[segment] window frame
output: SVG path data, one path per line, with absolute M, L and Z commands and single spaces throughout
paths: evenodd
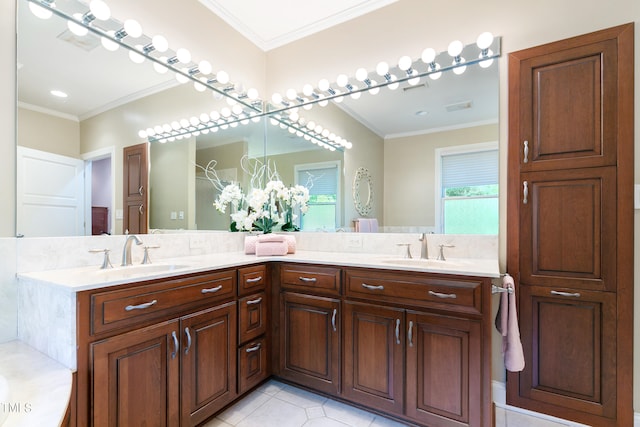
M 443 217 L 444 219 L 444 206 L 442 192 L 442 157 L 449 155 L 470 153 L 497 150 L 499 157 L 500 153 L 498 140 L 480 143 L 468 144 L 439 148 L 435 149 L 434 181 L 435 185 L 434 192 L 435 196 L 435 227 L 436 233 L 443 234 L 444 230 Z M 495 196 L 499 199 L 499 194 Z M 487 198 L 490 196 L 483 196 L 482 197 Z
M 335 215 L 333 229 L 326 231 L 335 231 L 339 226 L 342 213 L 342 179 L 341 167 L 342 162 L 338 160 L 298 164 L 294 165 L 294 183 L 297 185 L 303 185 L 307 184 L 298 182 L 299 172 L 307 170 L 323 169 L 335 167 L 337 176 L 336 183 L 337 188 L 335 208 Z M 298 210 L 295 222 L 298 227 L 301 227 L 301 214 Z

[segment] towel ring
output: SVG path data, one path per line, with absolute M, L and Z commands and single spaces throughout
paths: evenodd
M 491 293 L 493 294 L 500 293 L 504 293 L 513 294 L 514 290 L 512 287 L 509 287 L 505 288 L 497 286 L 493 284 L 492 283 Z

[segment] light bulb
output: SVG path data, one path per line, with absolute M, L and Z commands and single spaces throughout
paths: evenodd
M 189 126 L 189 121 L 185 118 L 184 118 L 180 120 L 180 124 L 182 128 L 188 128 Z
M 326 79 L 320 79 L 318 83 L 318 89 L 321 91 L 325 92 L 329 90 L 330 86 L 330 84 L 328 80 Z
M 272 98 L 272 102 L 277 105 L 282 103 L 283 99 L 281 95 L 277 92 L 273 94 L 271 100 Z
M 89 6 L 91 13 L 94 15 L 96 19 L 104 21 L 108 20 L 110 17 L 110 8 L 106 3 L 101 0 L 92 0 Z
M 312 96 L 313 92 L 314 94 L 314 89 L 312 85 L 310 84 L 305 84 L 303 87 L 302 91 L 303 95 L 308 96 Z
M 391 90 L 395 90 L 399 87 L 399 83 L 397 82 L 397 78 L 395 75 L 391 75 L 390 81 L 395 82 L 390 84 L 387 87 Z
M 492 33 L 488 32 L 483 32 L 483 33 L 479 35 L 476 42 L 478 47 L 482 50 L 488 49 L 491 45 L 493 43 L 494 37 Z
M 142 34 L 142 29 L 139 23 L 133 19 L 129 19 L 124 22 L 124 29 L 128 36 L 129 36 L 133 38 L 139 38 Z
M 54 14 L 51 11 L 37 4 L 30 2 L 29 3 L 29 8 L 32 13 L 37 17 L 41 19 L 48 19 Z M 49 5 L 54 6 L 52 3 Z
M 140 64 L 144 62 L 145 57 L 137 51 L 142 51 L 141 50 L 144 48 L 140 45 L 136 45 L 135 47 L 136 51 L 134 50 L 130 50 L 129 53 L 129 57 L 131 61 L 135 63 Z
M 344 99 L 344 97 L 343 96 L 339 96 L 333 99 L 335 103 L 341 103 Z
M 101 37 L 101 43 L 104 48 L 109 51 L 117 51 L 119 47 L 119 44 L 110 39 L 105 37 Z M 109 31 L 106 33 L 113 37 L 115 37 L 114 35 L 114 31 Z
M 180 125 L 178 121 L 173 121 L 171 124 L 172 129 L 177 131 L 178 130 L 180 129 Z
M 156 72 L 160 74 L 165 74 L 168 70 L 168 68 L 162 64 L 155 62 L 153 62 L 153 66 Z M 158 58 L 162 63 L 166 63 L 167 59 L 165 56 Z
M 415 77 L 408 80 L 408 84 L 412 86 L 416 86 L 420 81 L 420 77 Z
M 456 41 L 451 42 L 448 47 L 448 54 L 453 57 L 456 57 L 460 55 L 463 49 L 463 43 L 458 40 L 454 40 Z
M 241 105 L 237 104 L 232 107 L 232 111 L 235 115 L 239 115 L 243 113 L 243 109 Z
M 380 89 L 379 87 L 374 87 L 378 84 L 377 83 L 375 80 L 371 80 L 371 86 L 374 86 L 368 91 L 371 95 L 375 95 L 379 93 Z
M 493 64 L 494 60 L 493 58 L 488 58 L 490 59 L 486 59 L 479 62 L 479 66 L 482 68 L 487 68 L 491 66 Z M 493 55 L 493 51 L 489 49 L 486 54 L 486 56 L 491 56 Z M 485 58 L 485 56 L 481 52 L 477 58 L 481 59 Z
M 289 115 L 289 119 L 293 122 L 297 122 L 299 120 L 299 116 L 297 112 L 293 112 Z
M 345 145 L 345 148 L 350 149 L 351 149 L 353 145 L 352 144 L 351 142 L 347 142 Z
M 385 62 L 379 62 L 376 67 L 376 73 L 381 76 L 384 76 L 388 74 L 389 70 L 389 65 Z
M 190 79 L 183 74 L 181 73 L 176 73 L 175 78 L 176 76 L 176 79 L 179 83 L 184 84 L 188 82 L 189 80 Z M 188 69 L 184 68 L 182 70 L 183 73 L 188 73 Z
M 434 67 L 430 67 L 431 74 L 429 74 L 429 76 L 432 80 L 436 80 L 440 78 L 442 76 L 442 72 L 440 71 L 436 72 L 432 72 L 438 70 L 442 67 L 440 65 L 436 63 Z
M 207 61 L 203 60 L 198 63 L 198 69 L 201 74 L 209 74 L 212 72 L 212 68 L 211 64 Z
M 408 56 L 403 56 L 399 59 L 398 66 L 402 71 L 406 71 L 410 69 L 412 64 L 412 59 Z
M 328 100 L 325 99 L 321 101 L 317 104 L 322 107 L 326 107 L 328 104 Z
M 234 98 L 230 97 L 228 97 L 227 96 L 226 101 L 229 106 L 233 106 L 237 104 L 237 102 Z
M 297 99 L 297 93 L 295 89 L 291 88 L 286 91 L 286 97 L 290 100 L 292 101 Z
M 314 104 L 308 103 L 310 104 L 307 104 L 303 105 L 303 109 L 306 110 L 310 110 L 312 109 Z
M 261 117 L 259 116 L 255 116 L 251 118 L 251 121 L 255 123 L 259 123 L 261 121 Z
M 278 125 L 278 121 L 274 118 L 270 118 L 270 124 L 274 126 Z
M 312 130 L 314 129 L 316 125 L 314 121 L 309 121 L 306 126 L 308 128 L 306 129 Z
M 435 50 L 432 48 L 426 48 L 422 53 L 421 57 L 422 61 L 426 64 L 430 64 L 435 61 L 436 54 Z
M 223 117 L 227 118 L 231 116 L 231 110 L 229 108 L 225 107 L 221 109 L 221 113 L 222 117 Z
M 176 56 L 179 62 L 184 63 L 182 64 L 187 64 L 192 61 L 191 60 L 191 56 L 190 52 L 186 49 L 182 48 L 179 48 L 176 52 Z
M 153 137 L 156 133 L 154 129 L 150 127 L 151 128 L 147 128 L 145 131 L 148 136 Z
M 355 76 L 357 80 L 362 82 L 366 80 L 368 77 L 368 73 L 366 69 L 364 68 L 358 68 L 356 71 L 356 72 Z
M 207 88 L 204 84 L 198 82 L 194 82 L 194 87 L 196 91 L 201 92 L 205 92 Z M 200 79 L 202 81 L 206 79 Z
M 172 131 L 172 128 L 170 124 L 166 123 L 164 124 L 163 125 L 163 129 L 164 133 L 168 133 Z
M 153 129 L 156 135 L 157 134 L 161 134 L 163 131 L 163 127 L 160 125 L 156 125 Z
M 356 100 L 360 98 L 361 96 L 361 92 L 353 92 L 355 93 L 351 93 L 351 95 L 350 95 L 352 99 Z
M 154 46 L 155 50 L 161 53 L 165 52 L 168 48 L 168 42 L 166 38 L 161 35 L 157 35 L 152 38 L 152 45 Z
M 466 65 L 461 65 L 463 66 L 458 66 L 454 68 L 453 69 L 454 74 L 459 75 L 463 74 L 464 73 L 466 69 Z M 459 62 L 455 61 L 451 65 L 462 64 L 466 62 L 464 58 L 460 57 L 460 58 Z
M 201 123 L 206 123 L 210 121 L 210 118 L 208 114 L 204 113 L 203 113 L 201 114 L 200 115 L 200 119 Z
M 228 73 L 222 70 L 221 70 L 216 74 L 216 78 L 219 83 L 223 84 L 227 84 L 229 81 L 229 77 Z
M 345 74 L 341 74 L 337 76 L 336 82 L 339 87 L 343 87 L 347 86 L 348 82 L 348 76 L 345 75 Z
M 189 123 L 193 126 L 198 126 L 200 124 L 200 120 L 197 117 L 193 116 L 191 118 L 190 116 Z
M 258 99 L 259 94 L 256 88 L 250 88 L 247 92 L 247 97 L 252 100 L 254 100 Z
M 215 121 L 214 122 L 220 119 L 220 113 L 216 111 L 212 111 L 210 114 L 211 121 Z
M 143 139 L 146 139 L 147 137 L 147 132 L 145 130 L 141 130 L 138 132 L 138 136 Z
M 67 23 L 68 29 L 74 34 L 81 37 L 86 35 L 88 33 L 88 29 L 85 27 L 76 23 L 76 22 L 69 20 Z M 78 13 L 74 13 L 73 16 L 76 20 L 81 21 L 82 21 L 83 17 L 82 14 Z M 30 5 L 32 4 L 31 2 Z

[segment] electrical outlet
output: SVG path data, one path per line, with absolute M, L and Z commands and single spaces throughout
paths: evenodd
M 183 220 L 184 220 L 185 217 L 184 212 L 185 211 L 179 211 L 178 215 L 178 219 Z
M 170 219 L 172 220 L 176 220 L 177 218 L 177 212 L 173 211 L 171 212 L 170 213 Z
M 198 249 L 205 248 L 206 246 L 206 239 L 204 235 L 196 234 L 189 237 L 189 248 L 192 249 Z
M 347 247 L 350 248 L 362 248 L 363 246 L 362 236 L 356 234 L 348 236 L 347 241 Z

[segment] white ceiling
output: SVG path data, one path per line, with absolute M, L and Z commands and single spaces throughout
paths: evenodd
M 173 76 L 156 74 L 148 63 L 134 64 L 122 48 L 117 53 L 105 51 L 92 33 L 81 39 L 70 37 L 63 20 L 57 17 L 44 21 L 34 17 L 28 10 L 27 1 L 18 1 L 18 102 L 80 120 L 176 84 Z M 386 138 L 481 123 L 497 122 L 498 108 L 498 85 L 497 64 L 487 70 L 472 65 L 461 77 L 446 72 L 439 81 L 422 78 L 421 85 L 409 90 L 400 89 L 393 91 L 383 88 L 375 98 L 365 92 L 357 102 L 348 98 L 339 106 L 380 136 Z M 396 0 L 309 0 L 302 2 L 294 0 L 245 0 L 241 2 L 230 0 L 198 0 L 263 49 L 267 50 L 356 17 L 391 3 Z M 70 7 L 86 7 L 74 0 L 55 0 L 59 8 Z M 48 94 L 53 88 L 69 92 L 69 98 L 62 100 Z M 472 108 L 447 112 L 446 105 L 468 103 Z M 415 115 L 422 110 L 424 115 Z

